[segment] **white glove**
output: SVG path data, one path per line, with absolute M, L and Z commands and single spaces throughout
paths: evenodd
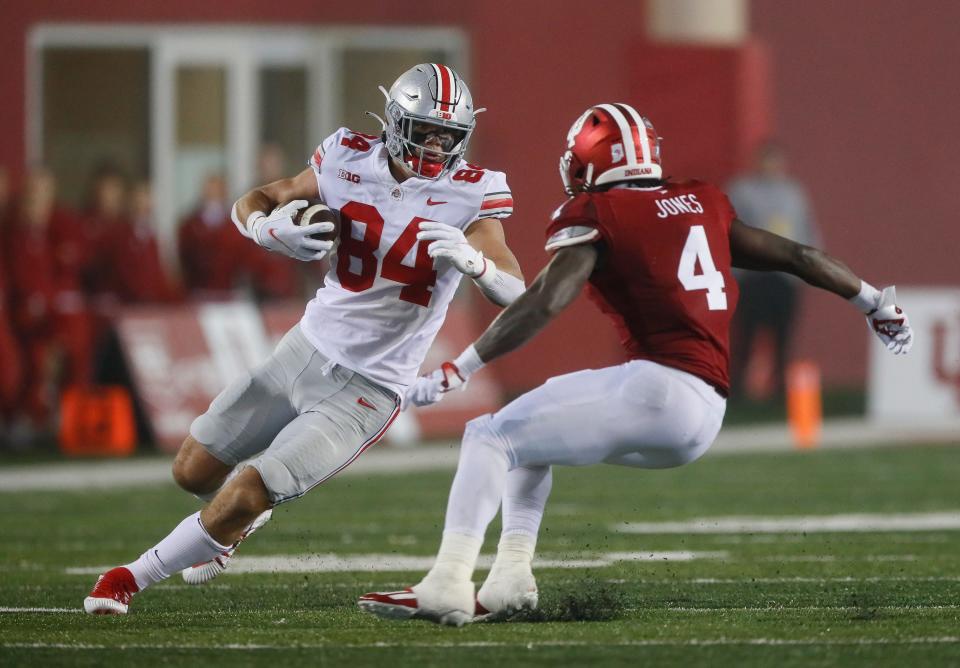
M 482 252 L 475 249 L 468 243 L 462 230 L 454 226 L 442 223 L 430 221 L 420 222 L 417 239 L 432 241 L 428 248 L 428 255 L 436 261 L 440 258 L 450 263 L 460 272 L 470 277 L 476 277 L 484 272 L 485 262 Z
M 293 219 L 297 212 L 307 206 L 308 202 L 304 200 L 295 200 L 273 211 L 269 216 L 257 211 L 250 216 L 247 226 L 253 240 L 259 245 L 271 251 L 280 253 L 301 261 L 319 260 L 329 252 L 333 245 L 333 241 L 313 239 L 310 235 L 334 231 L 334 225 L 330 222 L 323 222 L 302 226 L 296 224 Z
M 908 353 L 913 344 L 913 334 L 907 315 L 896 304 L 895 286 L 889 286 L 882 290 L 881 297 L 875 309 L 866 314 L 868 325 L 876 334 L 888 349 L 895 354 Z
M 453 361 L 443 362 L 440 368 L 425 376 L 421 376 L 408 389 L 405 396 L 404 405 L 426 406 L 439 402 L 446 393 L 458 388 L 465 389 L 467 380 Z

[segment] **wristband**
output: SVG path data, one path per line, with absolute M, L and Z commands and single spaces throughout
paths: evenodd
M 861 279 L 861 288 L 859 293 L 848 300 L 863 313 L 868 314 L 876 310 L 880 301 L 882 296 L 881 292 L 871 285 Z
M 237 208 L 237 203 L 235 202 L 232 207 L 230 216 L 232 221 L 240 233 L 244 236 L 250 239 L 253 239 L 252 235 L 247 226 L 240 220 Z
M 259 229 L 267 218 L 266 214 L 260 211 L 255 211 L 249 215 L 246 222 L 246 228 L 249 232 L 249 237 L 254 240 L 257 244 L 262 246 L 259 236 Z
M 462 352 L 453 362 L 457 368 L 461 377 L 465 380 L 471 375 L 485 366 L 485 364 L 479 356 L 474 346 L 472 344 Z
M 498 269 L 493 261 L 484 257 L 481 252 L 480 256 L 483 263 L 480 273 L 472 278 L 481 291 L 494 302 L 502 306 L 508 305 L 517 299 L 525 290 L 525 285 L 523 281 Z

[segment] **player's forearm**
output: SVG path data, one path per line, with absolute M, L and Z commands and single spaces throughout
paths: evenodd
M 481 360 L 487 363 L 520 347 L 530 340 L 545 327 L 556 314 L 545 304 L 541 294 L 535 293 L 532 287 L 502 312 L 475 343 L 474 346 Z
M 578 296 L 593 270 L 597 260 L 597 251 L 591 246 L 576 246 L 559 250 L 549 264 L 540 273 L 526 292 L 519 296 L 516 301 L 504 310 L 474 345 L 481 360 L 488 362 L 520 347 L 542 330 L 551 320 L 568 306 Z
M 268 214 L 280 202 L 273 202 L 267 194 L 260 189 L 257 188 L 250 191 L 237 200 L 234 206 L 235 223 L 239 226 L 243 225 L 245 228 L 251 216 L 255 213 L 259 213 Z
M 831 292 L 846 299 L 850 299 L 856 296 L 861 290 L 861 280 L 846 264 L 824 252 L 815 248 L 798 244 L 793 255 L 793 260 L 787 271 L 797 276 L 812 286 Z

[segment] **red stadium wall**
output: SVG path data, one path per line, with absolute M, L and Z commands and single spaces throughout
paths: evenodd
M 960 55 L 957 27 L 960 23 L 960 4 L 949 0 L 889 0 L 867 3 L 809 0 L 799 3 L 758 0 L 753 3 L 753 32 L 769 46 L 774 66 L 775 120 L 778 133 L 791 153 L 794 170 L 810 190 L 827 249 L 848 261 L 854 269 L 878 284 L 953 285 L 960 283 L 960 267 L 955 256 L 960 245 L 956 185 L 960 180 L 960 136 L 957 119 L 960 97 L 957 71 Z M 864 380 L 868 336 L 861 323 L 841 301 L 808 290 L 805 318 L 799 332 L 800 352 L 819 360 L 829 381 L 855 383 Z M 930 343 L 917 341 L 922 350 Z
M 517 202 L 517 215 L 508 223 L 510 240 L 530 278 L 545 261 L 542 245 L 543 222 L 563 198 L 555 167 L 569 123 L 589 104 L 613 97 L 631 100 L 653 118 L 665 139 L 664 153 L 667 172 L 725 181 L 744 160 L 750 144 L 770 127 L 770 106 L 776 109 L 774 126 L 793 153 L 797 172 L 811 189 L 829 247 L 878 282 L 943 283 L 960 279 L 951 256 L 958 239 L 952 217 L 952 187 L 930 188 L 933 178 L 950 185 L 957 174 L 955 111 L 960 90 L 947 83 L 960 48 L 953 34 L 960 20 L 960 6 L 944 1 L 924 4 L 942 9 L 943 20 L 916 18 L 906 0 L 872 3 L 868 24 L 855 3 L 816 2 L 795 4 L 756 0 L 753 11 L 755 34 L 769 45 L 775 85 L 770 95 L 766 52 L 754 44 L 738 50 L 665 47 L 644 43 L 643 2 L 611 0 L 588 12 L 580 2 L 518 3 L 503 0 L 458 4 L 436 2 L 392 3 L 370 0 L 341 3 L 294 0 L 269 5 L 255 0 L 224 2 L 87 0 L 80 6 L 34 0 L 6 0 L 0 8 L 0 83 L 5 104 L 0 106 L 0 161 L 17 173 L 24 159 L 25 44 L 30 27 L 40 22 L 218 22 L 454 25 L 471 39 L 471 84 L 478 102 L 491 108 L 482 118 L 475 159 L 508 172 Z M 508 387 L 517 390 L 536 383 L 549 373 L 617 361 L 617 348 L 609 326 L 582 299 L 522 355 L 497 366 Z M 818 313 L 803 326 L 801 348 L 824 364 L 827 381 L 863 381 L 865 361 L 863 325 L 838 301 L 812 295 L 807 304 Z

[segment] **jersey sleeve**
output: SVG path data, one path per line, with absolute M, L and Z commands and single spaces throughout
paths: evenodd
M 484 192 L 476 219 L 482 219 L 486 218 L 507 219 L 513 212 L 513 200 L 512 193 L 507 183 L 506 176 L 503 172 L 491 171 L 491 176 L 486 182 Z
M 349 132 L 348 128 L 342 127 L 328 137 L 317 147 L 312 155 L 306 163 L 313 171 L 318 184 L 322 199 L 323 195 L 320 184 L 320 174 L 323 161 L 334 148 L 339 145 L 344 134 Z
M 546 233 L 547 239 L 545 249 L 550 253 L 562 248 L 570 246 L 597 242 L 605 237 L 602 227 L 599 223 L 594 203 L 588 194 L 581 193 L 569 199 L 554 212 Z

